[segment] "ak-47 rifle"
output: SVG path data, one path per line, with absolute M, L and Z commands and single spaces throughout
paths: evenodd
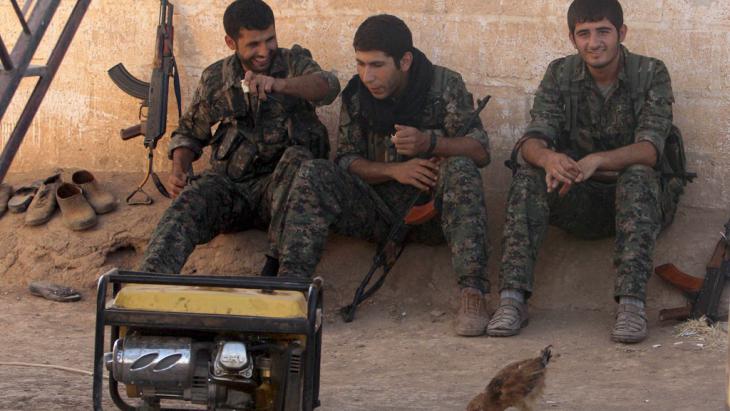
M 706 267 L 706 274 L 704 279 L 686 274 L 670 263 L 655 267 L 655 273 L 677 288 L 684 292 L 688 299 L 688 305 L 683 307 L 660 310 L 660 320 L 683 320 L 689 318 L 698 319 L 704 316 L 709 321 L 713 322 L 723 320 L 718 312 L 718 306 L 726 281 L 730 275 L 730 220 L 725 225 L 711 258 Z
M 174 36 L 173 19 L 174 6 L 166 0 L 161 0 L 159 19 L 156 36 L 152 75 L 149 83 L 136 78 L 128 72 L 121 62 L 108 70 L 108 74 L 116 85 L 126 93 L 141 100 L 139 113 L 140 123 L 130 127 L 122 129 L 120 133 L 122 140 L 127 140 L 144 134 L 144 145 L 148 150 L 148 166 L 146 174 L 143 180 L 133 192 L 125 199 L 129 205 L 151 204 L 154 200 L 142 189 L 150 177 L 162 195 L 169 198 L 169 194 L 157 175 L 153 170 L 153 153 L 159 139 L 165 134 L 167 121 L 169 82 L 171 76 L 173 80 L 179 118 L 181 114 L 180 82 L 173 52 L 173 40 Z M 142 200 L 131 200 L 138 192 L 143 196 Z
M 412 226 L 419 225 L 431 220 L 437 213 L 433 200 L 428 193 L 418 192 L 410 202 L 403 217 L 396 221 L 385 240 L 380 244 L 374 257 L 370 269 L 355 292 L 352 303 L 338 309 L 345 322 L 353 321 L 357 307 L 381 288 L 387 276 L 405 248 L 405 240 Z M 467 134 L 492 96 L 487 95 L 484 99 L 478 100 L 476 109 L 454 137 L 462 137 Z M 381 267 L 382 272 L 373 285 L 368 288 L 374 274 Z

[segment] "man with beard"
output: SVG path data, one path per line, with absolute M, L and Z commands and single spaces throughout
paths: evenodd
M 290 49 L 278 48 L 273 12 L 262 0 L 237 0 L 229 5 L 224 14 L 225 42 L 234 54 L 210 66 L 204 71 L 192 101 L 171 139 L 169 151 L 173 163 L 169 184 L 174 201 L 164 214 L 151 238 L 139 270 L 148 272 L 179 273 L 195 246 L 209 241 L 221 232 L 256 228 L 267 229 L 270 223 L 277 220 L 295 172 L 303 161 L 313 158 L 327 158 L 329 149 L 326 129 L 316 116 L 314 106 L 331 103 L 339 92 L 339 82 L 333 74 L 323 71 L 307 50 L 297 45 Z M 192 173 L 192 163 L 200 157 L 204 147 L 212 145 L 209 170 L 196 177 Z M 215 133 L 211 133 L 211 128 L 218 123 Z
M 545 236 L 548 224 L 553 224 L 577 236 L 590 239 L 615 235 L 614 264 L 617 274 L 614 296 L 619 305 L 611 338 L 616 342 L 633 343 L 643 341 L 648 332 L 645 308 L 646 284 L 653 268 L 652 256 L 657 236 L 662 228 L 672 221 L 684 183 L 680 176 L 661 174 L 668 167 L 678 173 L 677 164 L 667 164 L 668 153 L 681 154 L 681 136 L 672 123 L 673 95 L 668 71 L 660 60 L 630 53 L 622 44 L 627 32 L 620 4 L 615 0 L 574 0 L 568 11 L 569 37 L 579 54 L 552 61 L 536 93 L 531 113 L 532 121 L 513 152 L 512 164 L 515 172 L 508 197 L 501 266 L 500 305 L 489 323 L 487 334 L 491 336 L 508 336 L 517 334 L 528 321 L 526 302 L 533 290 L 533 271 L 538 250 Z M 519 150 L 527 165 L 518 166 L 515 161 Z
M 311 160 L 302 165 L 292 185 L 279 244 L 282 276 L 312 276 L 320 259 L 329 229 L 341 234 L 382 242 L 395 221 L 404 214 L 411 200 L 421 191 L 432 190 L 438 217 L 412 231 L 411 240 L 433 243 L 447 242 L 452 254 L 452 263 L 461 288 L 455 330 L 458 335 L 473 336 L 484 334 L 488 318 L 483 295 L 488 292 L 486 215 L 480 170 L 489 163 L 488 137 L 477 119 L 463 136 L 455 136 L 470 118 L 474 109 L 472 98 L 458 73 L 432 64 L 422 52 L 413 46 L 411 32 L 401 19 L 390 15 L 377 15 L 366 19 L 357 30 L 353 43 L 358 74 L 352 78 L 342 95 L 339 142 L 336 164 L 322 160 Z

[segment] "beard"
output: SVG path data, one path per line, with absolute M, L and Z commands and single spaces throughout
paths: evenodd
M 241 53 L 237 51 L 236 53 L 238 57 L 240 62 L 244 68 L 244 69 L 253 71 L 255 73 L 259 74 L 268 72 L 269 69 L 273 60 L 274 52 L 272 50 L 269 56 L 269 60 L 265 67 L 261 67 L 256 64 L 255 60 L 259 55 L 254 55 L 246 59 Z

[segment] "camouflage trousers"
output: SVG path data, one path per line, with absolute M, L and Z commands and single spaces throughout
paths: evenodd
M 299 146 L 291 146 L 284 152 L 273 173 L 260 176 L 241 182 L 234 182 L 226 175 L 208 170 L 184 189 L 165 212 L 151 237 L 142 261 L 138 267 L 139 271 L 163 273 L 180 273 L 187 259 L 197 245 L 207 243 L 220 233 L 239 231 L 254 228 L 263 229 L 281 224 L 283 208 L 287 200 L 291 184 L 301 164 L 312 157 L 309 151 Z
M 524 290 L 529 297 L 533 289 L 533 271 L 539 248 L 545 238 L 548 224 L 554 225 L 580 238 L 594 239 L 615 235 L 615 246 L 613 262 L 617 272 L 615 287 L 615 297 L 630 296 L 645 300 L 647 282 L 653 269 L 652 257 L 657 236 L 662 228 L 670 223 L 676 210 L 679 194 L 675 191 L 663 189 L 663 181 L 654 169 L 640 165 L 632 165 L 622 172 L 615 183 L 603 183 L 591 180 L 574 186 L 564 197 L 560 198 L 556 192 L 547 193 L 544 170 L 528 166 L 521 167 L 513 179 L 509 192 L 502 244 L 503 250 L 500 275 L 500 289 L 509 288 Z
M 372 186 L 331 162 L 323 160 L 312 160 L 302 165 L 293 183 L 285 214 L 284 224 L 279 229 L 279 245 L 282 276 L 309 276 L 313 274 L 320 259 L 330 229 L 339 234 L 379 242 L 385 239 L 394 221 L 403 216 L 412 200 L 418 193 L 416 188 L 392 181 Z M 488 292 L 488 284 L 486 275 L 488 254 L 486 209 L 484 203 L 481 174 L 472 160 L 461 157 L 447 159 L 442 164 L 434 200 L 440 215 L 427 223 L 413 227 L 407 240 L 432 245 L 446 242 L 451 249 L 452 263 L 461 287 L 474 287 Z

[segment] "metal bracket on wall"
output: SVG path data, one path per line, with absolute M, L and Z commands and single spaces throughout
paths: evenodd
M 43 99 L 92 0 L 78 0 L 75 5 L 45 65 L 41 66 L 29 65 L 59 5 L 61 0 L 38 0 L 30 12 L 30 16 L 26 19 L 33 0 L 26 0 L 21 10 L 16 0 L 9 0 L 23 29 L 10 54 L 0 36 L 0 62 L 3 66 L 0 70 L 0 119 L 1 121 L 23 77 L 38 77 L 38 80 L 0 156 L 0 182 L 2 182 Z

